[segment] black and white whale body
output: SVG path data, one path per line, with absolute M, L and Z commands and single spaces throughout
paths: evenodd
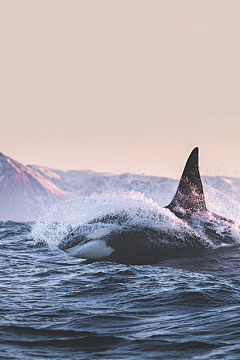
M 150 264 L 168 258 L 182 256 L 187 256 L 205 249 L 224 244 L 232 245 L 236 243 L 236 238 L 240 237 L 240 228 L 238 223 L 215 214 L 208 211 L 206 206 L 201 178 L 199 173 L 198 158 L 198 148 L 194 148 L 188 159 L 181 177 L 178 188 L 174 197 L 170 204 L 163 209 L 158 215 L 157 222 L 157 226 L 150 225 L 143 222 L 135 224 L 129 221 L 128 214 L 124 211 L 117 214 L 110 214 L 104 217 L 96 218 L 90 222 L 70 230 L 67 236 L 63 239 L 59 245 L 60 249 L 73 256 L 90 260 L 103 260 L 131 264 Z

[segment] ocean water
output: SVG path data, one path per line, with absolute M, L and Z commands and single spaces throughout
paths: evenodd
M 240 248 L 237 242 L 231 247 L 214 247 L 190 257 L 184 256 L 159 262 L 153 265 L 125 265 L 101 261 L 90 263 L 84 260 L 72 257 L 59 249 L 58 245 L 67 228 L 90 219 L 90 217 L 121 209 L 132 212 L 140 207 L 145 211 L 143 220 L 153 221 L 157 208 L 156 204 L 140 196 L 120 198 L 105 196 L 69 201 L 53 207 L 34 223 L 0 222 L 0 359 L 178 359 L 240 359 Z M 132 221 L 141 221 L 132 216 Z

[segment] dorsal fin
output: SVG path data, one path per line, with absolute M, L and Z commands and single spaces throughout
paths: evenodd
M 198 162 L 198 147 L 195 147 L 191 153 L 187 161 L 179 183 L 177 191 L 172 201 L 166 208 L 167 208 L 174 213 L 177 212 L 191 213 L 198 212 L 206 212 L 207 210 L 204 196 L 202 183 L 199 171 Z

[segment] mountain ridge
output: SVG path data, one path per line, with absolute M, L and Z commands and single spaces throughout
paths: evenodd
M 73 170 L 65 171 L 49 168 L 44 166 L 30 165 L 26 166 L 0 152 L 0 220 L 3 221 L 11 220 L 16 221 L 34 221 L 44 208 L 61 200 L 79 196 L 88 196 L 95 193 L 139 191 L 149 198 L 151 198 L 161 206 L 167 205 L 171 200 L 174 195 L 178 184 L 178 180 L 162 177 L 126 173 L 118 175 L 96 172 L 89 170 Z M 219 204 L 222 206 L 222 214 L 229 217 L 229 211 L 235 218 L 240 216 L 240 179 L 223 176 L 202 176 L 203 184 L 207 202 L 210 209 L 217 212 Z

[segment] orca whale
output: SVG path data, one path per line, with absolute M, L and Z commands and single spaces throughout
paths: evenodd
M 163 213 L 159 214 L 159 219 L 160 226 L 154 227 L 147 224 L 133 224 L 129 225 L 127 214 L 123 212 L 119 214 L 110 214 L 104 217 L 96 218 L 90 222 L 70 230 L 69 232 L 59 244 L 59 248 L 72 256 L 94 261 L 99 260 L 110 261 L 127 264 L 150 264 L 173 257 L 188 256 L 195 254 L 215 246 L 231 246 L 236 243 L 236 239 L 240 234 L 240 227 L 238 223 L 234 221 L 213 213 L 207 209 L 204 194 L 203 187 L 199 171 L 198 156 L 198 149 L 196 146 L 190 154 L 181 177 L 176 193 L 170 204 L 163 208 Z M 170 223 L 166 220 L 171 218 Z

